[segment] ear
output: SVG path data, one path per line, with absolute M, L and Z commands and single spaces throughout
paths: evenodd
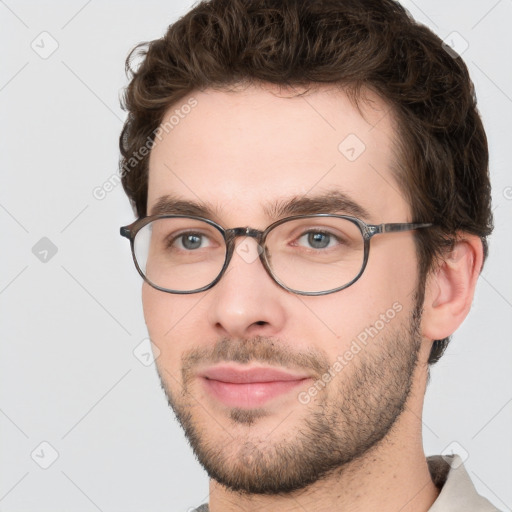
M 483 263 L 483 246 L 479 236 L 462 233 L 458 237 L 452 250 L 443 256 L 436 269 L 428 275 L 425 290 L 425 296 L 421 326 L 423 335 L 429 339 L 434 340 L 444 339 L 452 334 L 461 324 L 469 312 L 473 298 L 476 285 Z

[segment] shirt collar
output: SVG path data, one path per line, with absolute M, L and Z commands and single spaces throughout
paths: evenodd
M 441 489 L 440 494 L 428 512 L 455 512 L 459 511 L 470 512 L 500 512 L 489 501 L 478 494 L 463 464 L 463 461 L 459 455 L 439 455 L 427 457 L 427 461 L 433 482 L 437 487 Z

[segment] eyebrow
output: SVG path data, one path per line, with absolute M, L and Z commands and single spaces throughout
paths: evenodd
M 286 216 L 299 215 L 305 215 L 319 213 L 329 213 L 348 214 L 359 218 L 366 221 L 371 216 L 367 209 L 352 199 L 346 194 L 340 191 L 331 191 L 320 195 L 295 197 L 285 200 L 278 201 L 265 207 L 265 213 L 271 218 L 281 218 Z
M 264 213 L 273 221 L 289 216 L 314 214 L 319 213 L 347 214 L 368 221 L 371 216 L 367 209 L 352 199 L 346 194 L 337 190 L 313 196 L 297 196 L 272 202 L 264 205 Z M 221 215 L 221 209 L 208 202 L 186 200 L 170 195 L 160 197 L 152 207 L 149 215 L 180 215 L 204 217 L 219 222 Z

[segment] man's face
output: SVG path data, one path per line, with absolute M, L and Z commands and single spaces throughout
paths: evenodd
M 214 479 L 230 488 L 268 494 L 296 490 L 338 469 L 377 446 L 399 416 L 409 396 L 420 345 L 417 304 L 417 263 L 412 232 L 378 235 L 372 239 L 368 265 L 362 277 L 346 290 L 323 296 L 300 296 L 284 290 L 269 277 L 259 259 L 246 256 L 252 245 L 241 236 L 227 271 L 219 283 L 208 291 L 187 295 L 169 294 L 143 284 L 144 313 L 150 336 L 160 353 L 156 363 L 165 392 L 201 463 Z M 393 126 L 387 107 L 375 97 L 365 112 L 366 121 L 343 92 L 323 89 L 300 98 L 282 97 L 275 89 L 251 87 L 237 92 L 204 91 L 193 95 L 198 104 L 154 146 L 150 157 L 148 213 L 163 196 L 209 206 L 209 217 L 225 228 L 249 227 L 262 230 L 279 218 L 272 215 L 272 206 L 339 192 L 368 212 L 364 221 L 371 224 L 411 221 L 409 208 L 394 177 Z M 353 213 L 342 208 L 331 213 Z M 164 120 L 180 105 L 174 105 Z

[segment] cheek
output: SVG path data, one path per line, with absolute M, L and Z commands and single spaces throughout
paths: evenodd
M 179 371 L 181 363 L 181 355 L 190 348 L 196 346 L 206 338 L 207 327 L 201 319 L 205 318 L 204 304 L 199 294 L 187 295 L 175 295 L 159 291 L 144 283 L 142 289 L 142 295 L 143 311 L 147 328 L 151 341 L 158 347 L 159 355 L 157 363 L 160 368 L 164 368 L 172 373 Z
M 176 306 L 179 302 L 175 296 L 159 291 L 144 283 L 142 290 L 142 300 L 144 316 L 148 332 L 151 340 L 158 348 L 160 352 L 159 357 L 159 363 L 165 362 L 166 367 L 172 366 L 172 362 L 179 356 L 179 349 L 177 341 L 179 338 L 178 334 L 179 318 Z
M 165 332 L 165 325 L 168 321 L 168 317 L 167 313 L 169 310 L 165 295 L 161 292 L 144 283 L 142 287 L 142 299 L 144 318 L 152 341 L 156 343 L 160 340 Z
M 376 289 L 374 295 L 384 297 L 393 301 L 413 295 L 417 288 L 418 272 L 418 264 L 413 236 L 408 232 L 388 234 L 373 239 L 368 264 L 364 274 L 366 282 L 371 282 Z
M 384 325 L 396 325 L 395 319 L 401 320 L 414 305 L 418 274 L 417 272 L 414 245 L 409 241 L 397 240 L 394 245 L 382 250 L 375 250 L 370 255 L 367 267 L 359 280 L 353 285 L 337 294 L 301 299 L 308 306 L 301 311 L 302 332 L 306 334 L 305 339 L 321 339 L 323 349 L 329 353 L 331 358 L 346 350 L 352 341 L 360 335 L 364 337 L 370 327 L 377 325 L 377 329 Z M 369 330 L 375 333 L 375 328 Z M 382 328 L 382 333 L 388 330 Z

